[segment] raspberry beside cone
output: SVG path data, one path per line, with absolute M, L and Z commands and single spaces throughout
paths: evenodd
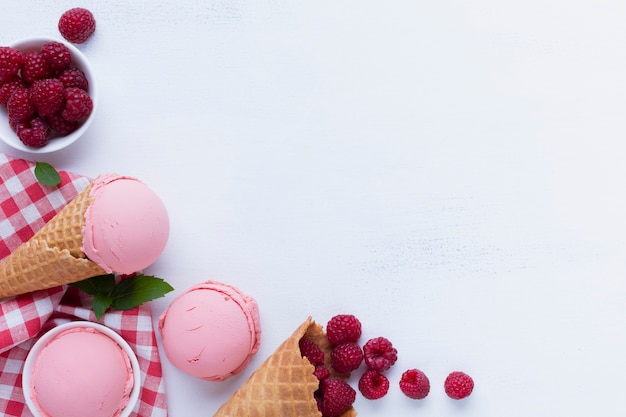
M 325 352 L 328 358 L 331 347 L 320 325 L 315 323 L 310 316 L 261 365 L 235 393 L 219 408 L 214 417 L 291 417 L 295 416 L 304 417 L 321 417 L 322 413 L 318 410 L 314 394 L 319 386 L 319 381 L 313 374 L 315 368 L 306 357 L 302 356 L 299 346 L 299 341 L 304 337 L 318 344 Z M 358 413 L 352 408 L 340 417 L 355 417 Z
M 91 184 L 61 210 L 28 241 L 21 245 L 0 263 L 0 299 L 25 293 L 71 283 L 106 273 L 103 269 L 93 262 L 87 259 L 85 254 L 81 250 L 83 237 L 82 230 L 85 223 L 84 213 L 92 202 L 90 194 Z

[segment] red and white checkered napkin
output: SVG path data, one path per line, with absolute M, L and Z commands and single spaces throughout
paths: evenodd
M 32 417 L 26 406 L 21 385 L 21 375 L 25 359 L 36 338 L 54 326 L 72 320 L 82 320 L 97 321 L 90 307 L 90 297 L 73 287 L 63 286 L 10 298 L 0 301 L 0 414 L 7 416 Z M 34 175 L 34 162 L 16 159 L 0 153 L 0 261 L 22 243 L 26 241 L 61 209 L 89 184 L 90 179 L 69 172 L 60 172 L 63 182 L 57 187 L 47 187 L 39 184 Z M 130 345 L 137 355 L 141 370 L 141 385 L 140 400 L 132 413 L 131 417 L 167 417 L 165 389 L 162 377 L 162 369 L 149 307 L 145 305 L 129 311 L 108 311 L 99 322 L 119 333 Z

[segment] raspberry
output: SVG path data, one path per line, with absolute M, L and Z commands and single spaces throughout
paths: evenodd
M 29 123 L 27 122 L 18 122 L 12 119 L 9 119 L 9 124 L 12 130 L 17 133 L 18 132 L 23 129 L 29 127 Z
M 31 51 L 23 53 L 23 63 L 21 69 L 21 75 L 23 79 L 27 84 L 31 84 L 36 80 L 52 77 L 52 71 L 48 62 L 44 57 L 43 54 L 37 51 Z
M 389 389 L 389 381 L 386 376 L 377 371 L 372 370 L 368 370 L 363 373 L 359 380 L 358 387 L 362 395 L 367 399 L 372 400 L 379 399 L 386 395 Z
M 50 116 L 60 110 L 63 105 L 64 97 L 64 87 L 62 82 L 57 79 L 36 80 L 31 87 L 31 99 L 40 116 Z
M 446 379 L 444 383 L 444 388 L 446 393 L 449 397 L 453 399 L 458 400 L 465 398 L 471 394 L 473 390 L 474 386 L 474 382 L 472 378 L 468 375 L 460 371 L 456 371 L 449 374 Z
M 75 121 L 69 121 L 64 119 L 58 112 L 44 119 L 48 124 L 54 136 L 65 136 L 77 130 L 79 123 Z
M 48 63 L 53 72 L 58 72 L 64 70 L 70 66 L 72 59 L 70 50 L 63 43 L 52 41 L 46 43 L 41 47 L 40 52 Z
M 66 88 L 70 87 L 74 87 L 82 89 L 86 91 L 88 90 L 88 81 L 83 71 L 76 67 L 71 66 L 65 70 L 59 75 L 58 79 L 63 83 Z
M 379 337 L 368 340 L 363 347 L 364 357 L 367 368 L 381 372 L 388 370 L 397 360 L 397 351 L 389 340 L 383 337 Z
M 316 378 L 321 381 L 322 380 L 330 376 L 330 372 L 328 369 L 325 364 L 318 364 L 316 365 L 315 366 L 315 370 L 313 373 Z
M 427 376 L 421 371 L 417 369 L 409 369 L 402 374 L 399 384 L 401 391 L 410 398 L 415 399 L 423 399 L 429 394 L 430 388 L 430 382 Z
M 327 324 L 326 332 L 330 344 L 334 346 L 349 342 L 357 342 L 361 336 L 361 323 L 354 315 L 341 314 L 343 315 L 337 315 L 331 318 Z
M 30 121 L 30 127 L 22 126 L 17 132 L 19 139 L 26 145 L 30 147 L 39 148 L 44 146 L 48 143 L 50 131 L 46 123 L 40 118 L 36 118 Z
M 36 110 L 32 102 L 30 95 L 30 90 L 26 88 L 18 88 L 13 93 L 9 99 L 7 105 L 8 116 L 10 121 L 17 122 L 23 122 L 32 118 Z
M 0 82 L 7 82 L 13 79 L 18 73 L 20 69 L 23 62 L 23 56 L 21 52 L 17 49 L 6 46 L 0 46 Z
M 77 7 L 68 10 L 61 15 L 58 25 L 58 29 L 63 37 L 70 42 L 75 43 L 83 43 L 95 32 L 96 24 L 93 14 L 88 9 Z
M 335 371 L 341 374 L 349 373 L 357 369 L 361 364 L 363 360 L 363 352 L 357 343 L 345 343 L 335 347 L 330 353 L 331 361 L 331 365 Z
M 90 114 L 93 108 L 93 103 L 87 92 L 81 89 L 71 87 L 69 88 L 65 88 L 64 93 L 65 101 L 65 105 L 61 112 L 63 118 L 69 121 L 80 121 L 86 119 Z
M 334 377 L 330 377 L 321 381 L 319 390 L 315 394 L 319 409 L 323 417 L 338 417 L 351 408 L 356 398 L 356 391 L 342 379 Z
M 0 86 L 0 105 L 6 108 L 8 101 L 10 97 L 17 88 L 24 87 L 24 85 L 20 77 L 15 76 L 12 80 L 6 82 Z
M 302 356 L 307 358 L 311 364 L 316 365 L 323 364 L 325 360 L 325 355 L 319 346 L 310 340 L 302 338 L 299 342 L 299 346 Z

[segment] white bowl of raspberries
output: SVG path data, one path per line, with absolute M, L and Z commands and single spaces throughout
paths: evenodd
M 0 46 L 0 139 L 17 150 L 33 153 L 46 153 L 63 149 L 76 141 L 89 127 L 94 117 L 98 95 L 92 69 L 87 59 L 78 49 L 68 42 L 50 37 L 39 36 L 20 40 L 8 46 Z

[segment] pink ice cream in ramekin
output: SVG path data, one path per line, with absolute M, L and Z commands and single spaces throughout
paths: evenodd
M 136 178 L 108 174 L 99 176 L 95 181 L 90 193 L 94 200 L 85 212 L 86 223 L 83 229 L 83 251 L 88 258 L 97 264 L 108 273 L 131 274 L 142 270 L 152 264 L 160 255 L 164 249 L 169 235 L 169 220 L 166 208 L 158 196 L 143 183 Z
M 130 360 L 124 349 L 108 336 L 92 327 L 73 327 L 63 331 L 47 342 L 35 359 L 30 378 L 30 396 L 38 411 L 44 417 L 117 417 L 129 402 L 135 380 Z
M 160 317 L 158 326 L 165 352 L 170 362 L 176 367 L 190 375 L 210 381 L 222 381 L 242 371 L 259 348 L 261 332 L 258 306 L 255 300 L 233 286 L 214 281 L 208 281 L 192 287 L 177 297 Z

